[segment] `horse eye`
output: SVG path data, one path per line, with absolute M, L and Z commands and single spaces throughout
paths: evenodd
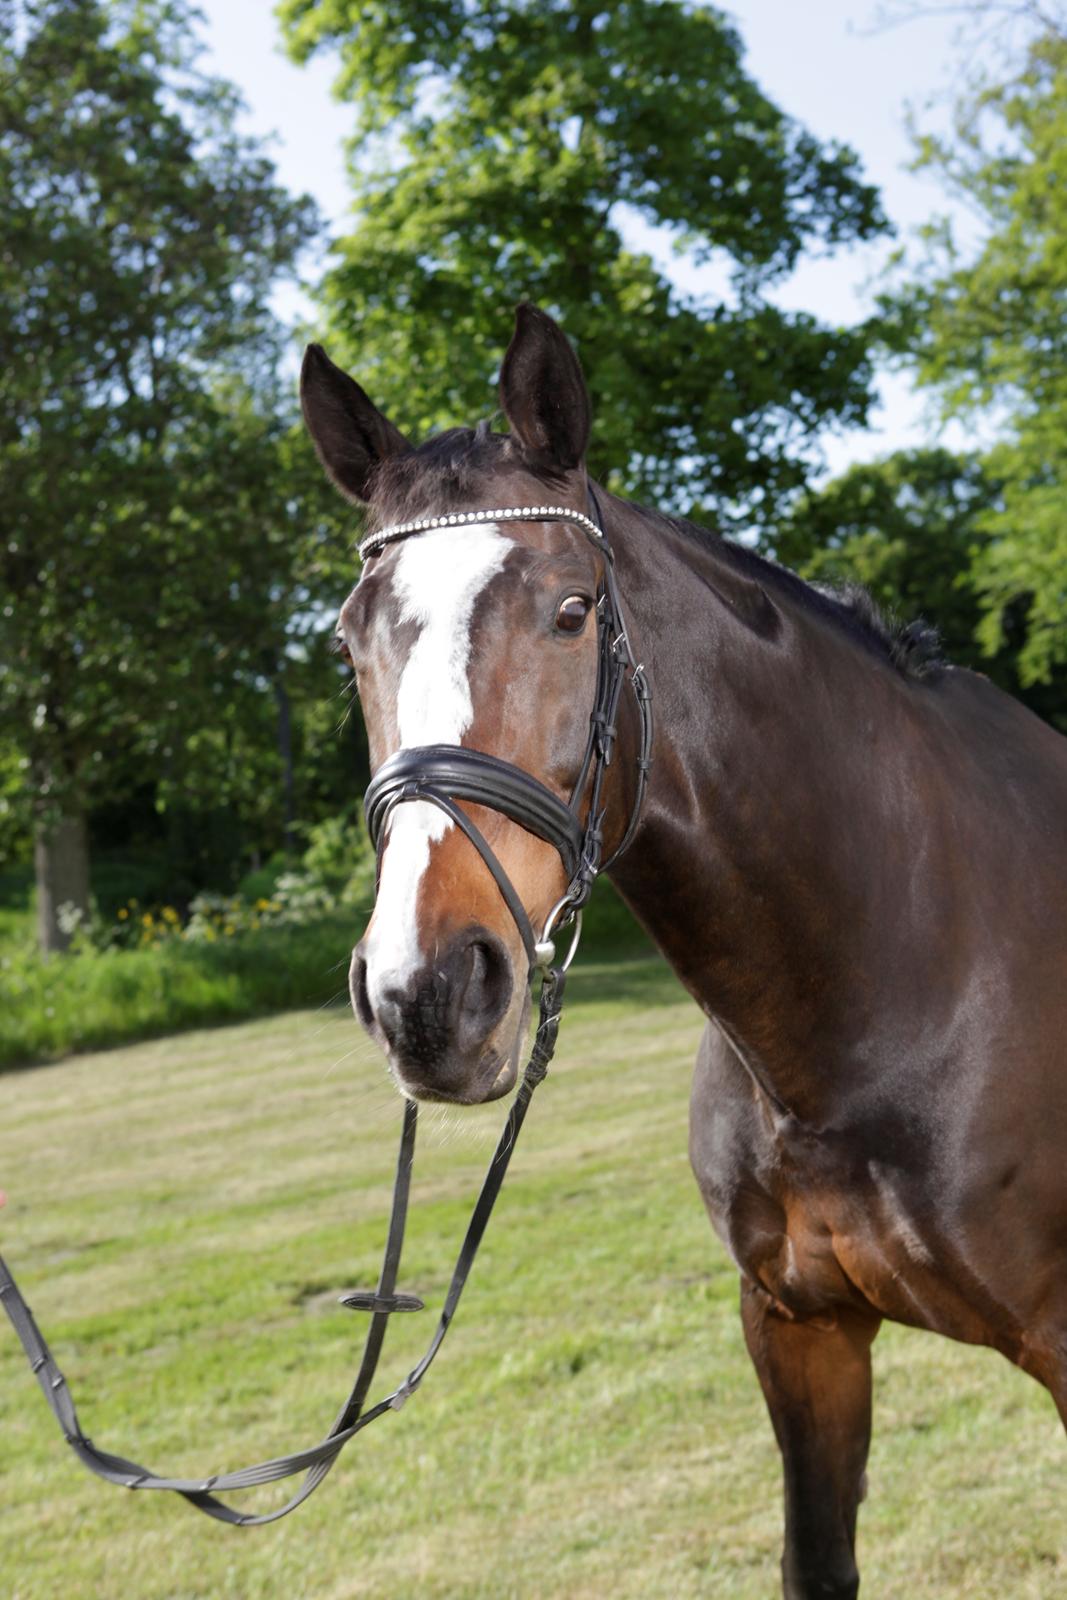
M 558 631 L 575 635 L 581 631 L 591 607 L 591 602 L 583 596 L 573 595 L 566 598 L 560 603 L 557 613 L 555 625 Z

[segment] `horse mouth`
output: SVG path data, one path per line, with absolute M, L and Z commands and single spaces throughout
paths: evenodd
M 514 1058 L 510 1058 L 501 1065 L 494 1079 L 489 1091 L 485 1096 L 485 1101 L 491 1101 L 503 1097 L 513 1089 L 517 1078 L 517 1066 Z
M 393 1066 L 392 1070 L 402 1092 L 419 1101 L 463 1105 L 485 1104 L 506 1096 L 514 1088 L 518 1074 L 516 1060 L 512 1054 L 502 1061 L 499 1054 L 494 1051 L 472 1076 L 471 1081 L 458 1088 L 444 1087 L 439 1083 L 415 1078 L 408 1072 Z

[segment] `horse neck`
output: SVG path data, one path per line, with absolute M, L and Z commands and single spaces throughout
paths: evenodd
M 814 1084 L 830 1077 L 818 1041 L 850 1025 L 839 1016 L 846 986 L 856 1002 L 856 961 L 867 959 L 871 914 L 895 865 L 907 876 L 907 817 L 899 817 L 900 785 L 883 790 L 870 763 L 876 737 L 910 722 L 909 687 L 871 645 L 799 600 L 791 578 L 751 574 L 720 552 L 627 508 L 611 531 L 635 649 L 651 667 L 657 719 L 652 771 L 642 825 L 611 876 L 689 990 L 733 1042 L 774 1101 L 816 1112 Z M 629 722 L 619 762 L 626 765 L 635 727 Z

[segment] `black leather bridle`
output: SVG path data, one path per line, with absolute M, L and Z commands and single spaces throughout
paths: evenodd
M 74 1453 L 86 1467 L 107 1481 L 131 1489 L 163 1489 L 181 1494 L 201 1512 L 232 1525 L 251 1526 L 278 1521 L 302 1503 L 326 1476 L 343 1447 L 367 1424 L 389 1411 L 399 1409 L 421 1383 L 448 1331 L 503 1180 L 534 1090 L 548 1070 L 558 1032 L 566 972 L 578 938 L 561 964 L 554 964 L 553 930 L 581 912 L 603 863 L 603 782 L 614 752 L 619 701 L 627 674 L 636 694 L 641 726 L 635 798 L 627 826 L 611 862 L 631 843 L 640 815 L 652 753 L 651 696 L 643 667 L 635 662 L 621 617 L 610 549 L 593 489 L 589 493 L 595 521 L 567 507 L 522 507 L 422 519 L 371 535 L 359 549 L 364 562 L 397 540 L 470 522 L 565 521 L 579 526 L 604 553 L 604 574 L 597 597 L 598 679 L 586 755 L 567 803 L 529 774 L 497 758 L 458 746 L 431 746 L 399 751 L 377 771 L 367 791 L 365 805 L 369 831 L 381 857 L 388 818 L 398 803 L 425 800 L 443 809 L 473 843 L 492 874 L 522 936 L 532 972 L 542 974 L 539 1021 L 531 1054 L 468 1225 L 438 1323 L 424 1356 L 395 1390 L 369 1409 L 363 1409 L 377 1366 L 390 1313 L 423 1309 L 422 1300 L 396 1291 L 414 1155 L 417 1112 L 415 1101 L 406 1100 L 387 1240 L 377 1289 L 342 1295 L 340 1303 L 372 1314 L 356 1380 L 328 1435 L 316 1446 L 233 1472 L 192 1479 L 159 1476 L 126 1458 L 97 1448 L 82 1430 L 69 1388 L 4 1260 L 0 1256 L 0 1296 L 50 1408 Z M 557 848 L 569 877 L 568 889 L 550 914 L 538 941 L 524 907 L 485 838 L 457 803 L 466 799 L 499 811 Z M 303 1483 L 283 1506 L 264 1514 L 239 1512 L 218 1494 L 262 1486 L 303 1472 Z
M 553 930 L 581 914 L 597 875 L 612 865 L 631 843 L 641 813 L 651 756 L 652 734 L 651 696 L 644 667 L 635 661 L 621 613 L 612 552 L 604 527 L 595 490 L 589 485 L 591 517 L 565 506 L 535 506 L 450 514 L 399 524 L 367 537 L 359 549 L 364 563 L 392 544 L 433 531 L 482 522 L 503 526 L 513 521 L 564 522 L 577 526 L 603 554 L 603 573 L 597 593 L 598 664 L 596 690 L 585 754 L 567 802 L 522 768 L 479 751 L 453 745 L 432 745 L 399 750 L 378 769 L 365 793 L 364 810 L 369 833 L 381 859 L 389 818 L 397 805 L 411 801 L 427 801 L 445 812 L 473 844 L 493 877 L 521 935 L 531 969 L 546 969 L 554 961 Z M 456 802 L 471 801 L 501 813 L 555 847 L 567 873 L 568 888 L 553 908 L 538 940 L 523 904 L 483 834 Z M 608 861 L 603 861 L 604 819 L 603 784 L 614 754 L 620 698 L 628 676 L 636 697 L 641 727 L 634 798 L 625 832 Z

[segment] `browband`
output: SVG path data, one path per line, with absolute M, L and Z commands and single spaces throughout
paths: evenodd
M 604 552 L 608 559 L 612 559 L 611 549 L 603 530 L 588 516 L 570 507 L 558 506 L 527 506 L 433 515 L 390 526 L 368 536 L 358 546 L 360 561 L 365 561 L 386 546 L 423 533 L 443 528 L 509 521 L 568 521 L 580 527 Z

